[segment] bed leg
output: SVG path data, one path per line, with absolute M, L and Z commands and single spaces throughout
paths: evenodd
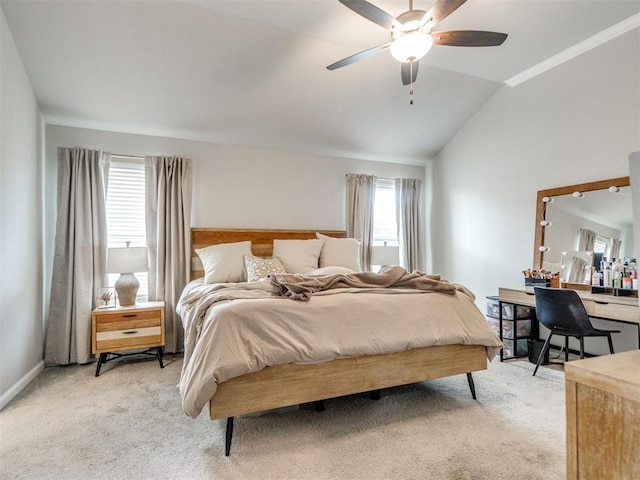
M 233 434 L 233 429 L 234 417 L 228 417 L 227 420 L 226 430 L 225 445 L 225 456 L 229 456 L 230 454 L 231 443 Z
M 376 390 L 370 391 L 369 394 L 369 398 L 372 400 L 380 400 L 381 398 L 381 390 L 377 389 Z
M 319 400 L 314 403 L 315 405 L 315 411 L 317 412 L 321 412 L 325 411 L 325 405 L 324 400 Z
M 472 375 L 469 371 L 468 373 L 466 373 L 469 386 L 472 396 L 473 399 L 476 400 L 476 396 L 475 387 Z

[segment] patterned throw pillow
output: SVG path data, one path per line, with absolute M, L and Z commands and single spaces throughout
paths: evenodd
M 262 258 L 251 255 L 244 255 L 244 262 L 247 275 L 247 281 L 250 282 L 259 280 L 265 278 L 267 275 L 277 273 L 286 273 L 285 268 L 279 258 Z

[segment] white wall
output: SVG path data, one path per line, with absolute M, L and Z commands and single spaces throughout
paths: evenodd
M 383 177 L 408 177 L 424 179 L 425 167 L 323 156 L 278 150 L 241 147 L 203 142 L 48 125 L 46 129 L 46 160 L 49 167 L 56 163 L 56 147 L 61 146 L 78 146 L 100 149 L 113 153 L 133 155 L 181 155 L 192 159 L 194 168 L 194 190 L 192 220 L 193 226 L 207 227 L 323 229 L 345 229 L 345 174 L 350 173 L 368 173 Z M 54 168 L 49 168 L 48 173 L 50 186 L 55 187 Z M 48 196 L 53 195 L 52 189 L 48 189 Z
M 485 296 L 497 294 L 499 286 L 521 286 L 523 282 L 521 271 L 532 266 L 536 194 L 538 190 L 628 175 L 628 153 L 640 150 L 640 33 L 637 29 L 513 88 L 505 86 L 464 126 L 435 159 L 433 167 L 434 200 L 432 222 L 433 233 L 434 269 L 446 277 L 465 284 L 476 293 L 478 306 L 485 309 Z M 626 332 L 616 336 L 616 347 L 621 349 L 638 348 L 636 328 L 619 324 L 606 324 Z
M 55 178 L 56 150 L 58 146 L 78 146 L 105 150 L 113 153 L 133 155 L 181 155 L 192 159 L 194 168 L 194 191 L 192 215 L 192 225 L 200 227 L 309 229 L 345 229 L 345 174 L 350 173 L 366 173 L 388 178 L 403 177 L 425 179 L 425 167 L 323 156 L 275 150 L 240 147 L 202 142 L 47 125 L 46 130 L 47 196 L 48 204 L 55 203 Z M 47 232 L 53 232 L 56 211 L 47 210 Z M 47 265 L 50 265 L 53 237 L 47 234 Z
M 0 246 L 0 408 L 4 407 L 43 367 L 43 286 L 42 277 L 43 265 L 42 242 L 42 123 L 37 103 L 4 16 L 0 11 Z

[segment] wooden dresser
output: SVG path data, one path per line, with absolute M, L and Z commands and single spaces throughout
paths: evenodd
M 608 355 L 565 363 L 566 391 L 567 439 L 567 479 L 628 480 L 640 478 L 640 349 L 612 355 Z

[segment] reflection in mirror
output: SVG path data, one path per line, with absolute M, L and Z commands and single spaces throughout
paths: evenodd
M 561 273 L 561 282 L 564 283 L 591 284 L 591 278 L 592 266 L 594 262 L 594 256 L 593 251 L 570 251 L 568 252 L 562 252 Z
M 597 264 L 602 256 L 609 258 L 635 257 L 631 203 L 631 189 L 628 176 L 612 179 L 539 191 L 536 215 L 536 233 L 534 247 L 534 267 L 558 272 L 562 264 L 562 252 L 579 251 L 595 251 Z
M 571 195 L 558 196 L 548 207 L 547 221 L 551 224 L 546 230 L 545 243 L 549 250 L 545 257 L 545 263 L 561 261 L 562 252 L 568 250 L 577 251 L 593 250 L 608 259 L 633 257 L 633 229 L 631 205 L 630 187 L 617 187 L 620 191 L 615 193 L 606 190 L 602 190 L 583 193 L 582 198 Z

